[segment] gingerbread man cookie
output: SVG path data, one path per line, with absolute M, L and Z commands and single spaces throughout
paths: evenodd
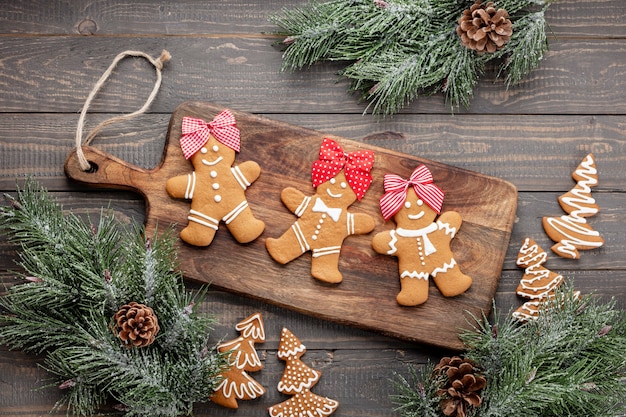
M 311 273 L 316 279 L 329 283 L 338 283 L 342 281 L 342 275 L 338 268 L 339 259 L 342 243 L 347 236 L 355 234 L 367 234 L 375 228 L 375 220 L 367 214 L 347 212 L 348 207 L 357 200 L 361 200 L 372 181 L 370 173 L 374 161 L 373 152 L 365 150 L 345 153 L 339 144 L 325 137 L 321 146 L 318 160 L 313 163 L 312 174 L 312 182 L 316 192 L 314 196 L 309 196 L 291 187 L 285 188 L 281 193 L 281 199 L 285 206 L 299 218 L 282 236 L 276 239 L 270 238 L 266 239 L 266 247 L 273 259 L 282 264 L 287 263 L 308 251 L 312 251 Z
M 208 123 L 201 119 L 184 117 L 182 123 L 182 135 L 180 142 L 184 157 L 192 162 L 194 169 L 192 173 L 171 178 L 166 183 L 166 190 L 171 197 L 191 200 L 191 207 L 188 217 L 189 223 L 181 232 L 180 236 L 183 241 L 196 246 L 208 246 L 212 241 L 218 228 L 219 222 L 223 221 L 234 238 L 241 243 L 246 243 L 254 240 L 262 233 L 265 227 L 264 223 L 254 217 L 245 196 L 245 190 L 260 176 L 260 166 L 255 162 L 249 160 L 233 167 L 236 155 L 240 148 L 240 131 L 235 125 L 235 118 L 229 110 L 224 110 Z
M 450 244 L 462 222 L 461 215 L 453 211 L 443 212 L 435 223 L 435 219 L 441 211 L 444 194 L 440 188 L 434 184 L 432 175 L 426 166 L 420 165 L 413 172 L 408 181 L 394 174 L 387 174 L 384 178 L 385 193 L 380 200 L 381 211 L 384 219 L 394 218 L 397 228 L 376 234 L 371 242 L 375 252 L 398 257 L 401 290 L 396 299 L 399 304 L 405 306 L 415 306 L 426 302 L 428 295 L 428 279 L 431 275 L 440 292 L 447 297 L 457 296 L 465 292 L 472 285 L 472 279 L 461 272 L 450 248 Z

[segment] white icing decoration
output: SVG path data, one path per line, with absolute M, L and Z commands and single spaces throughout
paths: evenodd
M 187 175 L 187 185 L 185 193 L 185 199 L 192 199 L 195 190 L 196 180 L 196 176 L 195 171 L 190 174 Z
M 254 399 L 265 393 L 265 391 L 262 385 L 250 377 L 245 371 L 240 374 L 246 379 L 246 382 L 238 383 L 227 378 L 225 378 L 215 391 L 217 392 L 222 390 L 224 397 L 229 398 L 237 398 L 241 399 L 246 398 Z
M 202 159 L 201 161 L 204 165 L 211 166 L 215 165 L 222 161 L 224 157 L 220 156 L 213 161 L 209 161 L 205 159 Z
M 238 204 L 233 210 L 224 216 L 222 220 L 227 224 L 231 223 L 233 220 L 247 208 L 248 208 L 248 204 L 247 200 L 244 200 Z
M 296 222 L 292 224 L 291 228 L 294 233 L 303 253 L 311 248 L 309 246 L 298 222 Z
M 560 239 L 554 247 L 557 251 L 572 258 L 577 258 L 577 248 L 596 248 L 602 246 L 603 242 L 596 239 L 593 240 L 585 239 L 589 237 L 599 237 L 599 233 L 588 226 L 585 218 L 596 214 L 599 210 L 595 207 L 588 207 L 588 205 L 595 205 L 595 200 L 591 196 L 591 186 L 597 185 L 597 170 L 592 166 L 594 162 L 590 153 L 581 163 L 575 171 L 575 175 L 583 178 L 578 181 L 576 186 L 570 191 L 573 197 L 567 196 L 561 196 L 562 203 L 573 210 L 564 210 L 570 213 L 559 217 L 546 217 L 544 219 L 548 226 L 546 232 L 552 231 L 561 234 L 564 238 Z
M 413 278 L 427 280 L 428 280 L 429 275 L 427 272 L 409 271 L 405 271 L 400 274 L 401 278 L 406 278 L 404 277 Z
M 194 210 L 190 210 L 188 220 L 201 224 L 212 229 L 217 230 L 218 228 L 219 221 L 213 218 L 198 211 Z
M 294 213 L 297 217 L 301 217 L 304 213 L 308 205 L 311 200 L 311 196 L 305 196 L 302 202 L 301 203 L 296 209 Z
M 454 258 L 448 263 L 444 263 L 442 267 L 438 267 L 434 269 L 431 273 L 431 274 L 434 278 L 439 273 L 444 273 L 456 266 L 456 262 Z
M 317 249 L 313 249 L 312 257 L 316 258 L 322 256 L 334 254 L 339 254 L 340 252 L 341 246 L 328 246 L 330 247 L 326 247 Z
M 437 223 L 439 230 L 444 230 L 447 235 L 451 235 L 452 238 L 454 238 L 456 234 L 457 230 L 456 228 L 452 227 L 451 227 L 449 223 L 444 223 L 437 219 Z
M 396 253 L 398 248 L 394 245 L 396 244 L 398 240 L 396 236 L 396 231 L 397 230 L 393 229 L 390 232 L 391 240 L 388 244 L 390 248 L 387 252 L 387 254 L 392 255 Z
M 536 285 L 536 281 L 547 280 L 552 272 L 541 265 L 547 260 L 547 254 L 537 245 L 530 245 L 530 239 L 526 238 L 519 252 L 522 256 L 519 257 L 516 262 L 518 266 L 526 266 L 524 273 L 524 277 L 520 280 L 521 287 L 525 290 L 530 290 L 530 293 L 524 292 L 522 293 L 518 291 L 518 294 L 527 298 L 538 299 L 546 297 L 548 293 L 560 285 L 563 280 L 563 275 L 555 274 L 554 278 L 544 285 Z
M 263 327 L 260 313 L 255 313 L 243 321 L 238 323 L 235 328 L 237 331 L 241 332 L 242 336 L 247 339 L 252 339 L 256 341 L 265 341 L 264 325 Z

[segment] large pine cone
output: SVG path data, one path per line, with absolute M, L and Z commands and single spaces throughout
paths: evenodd
M 468 412 L 468 407 L 477 407 L 481 405 L 482 401 L 480 393 L 485 386 L 487 381 L 480 373 L 480 369 L 473 361 L 456 356 L 452 357 L 444 357 L 435 367 L 433 371 L 433 376 L 439 383 L 439 388 L 436 394 L 442 398 L 439 405 L 444 415 L 456 417 L 465 417 Z
M 486 52 L 492 53 L 501 48 L 509 41 L 512 34 L 512 24 L 507 11 L 504 9 L 496 9 L 494 2 L 488 2 L 483 6 L 481 0 L 477 0 L 470 8 L 465 10 L 462 15 L 458 20 L 457 33 L 461 38 L 463 45 L 482 54 Z
M 156 335 L 159 331 L 159 327 L 158 320 L 152 308 L 135 302 L 130 303 L 122 306 L 114 316 L 114 329 L 116 334 L 126 347 L 144 347 L 150 345 L 154 340 Z

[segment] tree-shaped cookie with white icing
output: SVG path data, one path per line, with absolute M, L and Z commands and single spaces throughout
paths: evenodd
M 220 375 L 221 381 L 210 400 L 215 403 L 230 408 L 238 408 L 238 400 L 250 400 L 258 398 L 266 392 L 265 388 L 257 381 L 250 377 L 248 372 L 256 372 L 262 369 L 263 365 L 259 358 L 254 345 L 265 341 L 265 331 L 261 313 L 254 313 L 236 325 L 236 330 L 240 332 L 240 336 L 219 345 L 217 350 L 221 353 L 228 353 L 228 363 L 230 367 Z
M 283 328 L 281 334 L 279 349 L 277 354 L 278 358 L 286 362 L 284 373 L 278 385 L 278 391 L 284 394 L 293 396 L 291 398 L 279 404 L 269 407 L 268 412 L 271 417 L 325 417 L 333 413 L 340 404 L 335 400 L 312 393 L 310 389 L 318 382 L 321 376 L 320 372 L 309 367 L 299 359 L 306 352 L 306 348 L 296 336 L 287 329 Z
M 542 310 L 550 300 L 554 298 L 555 290 L 563 284 L 564 280 L 563 276 L 544 267 L 543 265 L 547 260 L 547 254 L 532 238 L 526 238 L 519 251 L 516 262 L 518 266 L 524 268 L 524 274 L 519 283 L 516 292 L 520 296 L 529 300 L 512 313 L 513 317 L 521 321 L 527 321 L 536 319 Z M 578 297 L 579 292 L 574 292 L 574 297 Z
M 580 258 L 579 250 L 587 250 L 600 247 L 605 243 L 601 235 L 588 224 L 586 218 L 599 213 L 599 207 L 591 194 L 591 187 L 598 185 L 598 175 L 594 154 L 588 154 L 572 174 L 572 178 L 577 182 L 576 186 L 566 193 L 560 196 L 558 200 L 561 207 L 568 214 L 557 217 L 543 217 L 543 226 L 546 233 L 556 243 L 551 248 L 557 255 L 567 258 L 576 259 Z

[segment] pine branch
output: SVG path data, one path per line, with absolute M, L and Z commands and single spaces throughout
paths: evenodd
M 324 61 L 343 61 L 347 67 L 339 73 L 351 81 L 350 90 L 361 92 L 361 98 L 371 102 L 367 109 L 374 113 L 393 114 L 422 95 L 429 95 L 443 91 L 453 110 L 459 106 L 469 106 L 476 85 L 486 62 L 505 58 L 497 77 L 506 76 L 506 87 L 520 81 L 538 66 L 547 48 L 544 13 L 551 0 L 504 0 L 496 2 L 497 7 L 507 9 L 514 24 L 514 31 L 510 42 L 493 54 L 479 54 L 464 47 L 455 31 L 458 21 L 464 10 L 472 5 L 473 1 L 447 0 L 333 0 L 325 2 L 313 2 L 301 7 L 286 9 L 269 19 L 282 29 L 278 33 L 284 36 L 283 70 L 296 70 Z
M 475 319 L 473 328 L 459 335 L 467 348 L 465 357 L 479 364 L 488 384 L 482 393 L 483 403 L 472 412 L 474 417 L 523 415 L 528 416 L 617 416 L 626 411 L 623 400 L 626 396 L 626 313 L 615 308 L 615 300 L 603 304 L 591 295 L 576 300 L 571 289 L 557 290 L 556 298 L 547 304 L 537 320 L 521 325 L 509 315 L 504 318 L 496 311 L 493 325 L 484 317 Z M 401 380 L 401 396 L 396 398 L 402 417 L 415 417 L 422 414 L 416 411 L 432 407 L 433 401 L 439 402 L 437 395 L 430 395 L 422 388 L 433 382 L 429 372 L 411 384 Z M 443 416 L 440 411 L 434 415 Z
M 54 384 L 65 390 L 66 396 L 56 407 L 68 404 L 68 412 L 79 415 L 92 415 L 106 400 L 117 399 L 128 416 L 174 416 L 191 414 L 194 402 L 207 401 L 216 388 L 218 377 L 226 365 L 226 357 L 208 346 L 208 335 L 214 322 L 213 318 L 198 316 L 193 305 L 203 298 L 206 288 L 195 295 L 186 292 L 178 267 L 171 230 L 146 239 L 141 228 L 135 226 L 129 229 L 122 227 L 111 213 L 102 213 L 98 226 L 82 221 L 71 213 L 67 213 L 32 181 L 28 181 L 24 190 L 18 190 L 18 198 L 9 197 L 10 207 L 0 207 L 0 230 L 20 247 L 20 263 L 27 273 L 25 283 L 12 286 L 0 302 L 7 314 L 0 315 L 0 342 L 11 347 L 45 354 L 45 368 L 57 379 Z M 139 348 L 127 348 L 113 330 L 113 316 L 121 306 L 134 301 L 150 306 L 159 320 L 160 330 L 152 344 Z

